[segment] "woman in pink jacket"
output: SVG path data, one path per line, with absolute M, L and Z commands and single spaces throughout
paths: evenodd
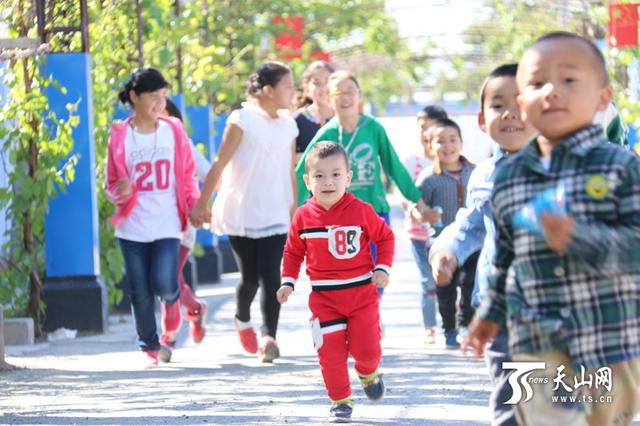
M 162 116 L 168 83 L 159 71 L 151 68 L 143 68 L 134 72 L 119 95 L 120 102 L 132 106 L 133 115 L 124 122 L 113 124 L 108 149 L 108 168 L 106 194 L 118 209 L 111 220 L 116 229 L 116 233 L 125 261 L 125 268 L 131 288 L 131 302 L 137 330 L 139 347 L 144 353 L 151 366 L 157 366 L 161 343 L 158 337 L 154 311 L 155 296 L 159 296 L 166 305 L 170 317 L 180 322 L 178 280 L 177 276 L 180 242 L 192 208 L 199 198 L 199 192 L 194 175 L 195 166 L 188 138 L 179 119 Z

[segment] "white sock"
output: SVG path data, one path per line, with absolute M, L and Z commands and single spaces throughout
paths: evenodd
M 252 328 L 252 325 L 250 321 L 246 322 L 244 322 L 235 317 L 235 322 L 237 327 L 239 331 L 242 331 L 246 329 Z

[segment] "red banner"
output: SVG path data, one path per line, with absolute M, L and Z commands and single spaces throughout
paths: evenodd
M 634 47 L 638 46 L 638 3 L 629 4 L 609 4 L 609 24 L 608 28 L 609 32 L 608 42 L 610 47 Z
M 331 57 L 329 53 L 328 52 L 315 50 L 311 52 L 310 56 L 311 60 L 320 60 L 325 62 L 329 62 L 331 61 Z
M 273 23 L 276 25 L 282 25 L 287 27 L 287 30 L 276 35 L 275 39 L 276 49 L 280 58 L 284 60 L 299 59 L 302 55 L 302 47 L 304 40 L 303 36 L 304 22 L 304 18 L 301 16 L 293 16 L 285 17 L 277 16 L 273 18 Z

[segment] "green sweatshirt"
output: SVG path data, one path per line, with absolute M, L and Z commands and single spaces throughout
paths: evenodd
M 346 150 L 349 157 L 353 172 L 353 179 L 348 190 L 361 200 L 372 204 L 377 213 L 387 213 L 389 209 L 381 176 L 380 165 L 398 187 L 405 198 L 416 203 L 421 197 L 421 192 L 415 185 L 411 176 L 399 159 L 382 125 L 373 117 L 366 115 L 361 115 L 356 131 L 352 133 L 342 132 L 342 140 L 340 140 L 340 126 L 338 120 L 334 118 L 321 128 L 309 144 L 296 168 L 298 187 L 298 204 L 302 204 L 307 200 L 309 193 L 303 181 L 304 165 L 307 154 L 312 146 L 319 141 L 331 141 L 341 144 Z

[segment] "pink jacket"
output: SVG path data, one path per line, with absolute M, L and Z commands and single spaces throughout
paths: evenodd
M 173 128 L 175 141 L 174 168 L 176 180 L 176 191 L 178 209 L 183 232 L 187 228 L 189 213 L 198 200 L 200 193 L 195 176 L 195 163 L 188 138 L 180 121 L 176 118 L 163 116 L 159 119 L 166 121 Z M 138 189 L 134 186 L 132 195 L 125 197 L 117 197 L 117 181 L 123 178 L 130 179 L 126 166 L 125 151 L 126 130 L 131 118 L 129 118 L 122 122 L 113 124 L 108 146 L 107 179 L 105 189 L 107 197 L 118 209 L 109 221 L 116 227 L 120 226 L 122 220 L 130 214 L 136 204 Z

